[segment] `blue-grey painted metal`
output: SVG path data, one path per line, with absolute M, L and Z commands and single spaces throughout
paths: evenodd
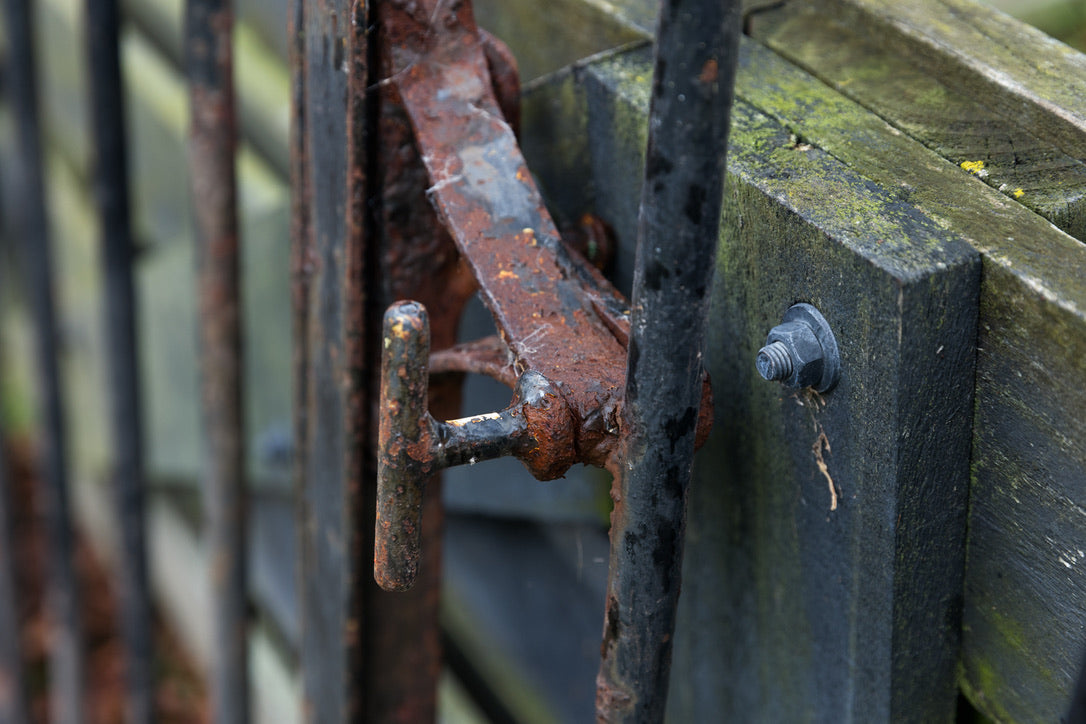
M 781 382 L 790 388 L 814 387 L 819 393 L 829 391 L 836 384 L 840 374 L 840 357 L 837 343 L 830 326 L 820 312 L 810 304 L 800 303 L 788 308 L 781 323 L 773 328 L 767 337 L 765 346 L 760 349 L 756 358 L 756 367 L 764 379 Z

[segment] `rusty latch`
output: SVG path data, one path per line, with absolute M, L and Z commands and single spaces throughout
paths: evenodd
M 617 475 L 630 322 L 627 300 L 594 268 L 565 247 L 536 187 L 511 129 L 493 93 L 487 61 L 468 1 L 394 0 L 381 6 L 388 82 L 394 86 L 410 120 L 418 149 L 429 174 L 429 197 L 479 285 L 482 298 L 495 320 L 501 340 L 488 340 L 430 356 L 426 309 L 414 302 L 396 303 L 385 316 L 380 423 L 375 578 L 388 591 L 409 588 L 417 571 L 421 490 L 427 476 L 445 467 L 515 454 L 539 480 L 558 478 L 576 461 L 604 467 Z M 430 369 L 483 372 L 514 386 L 513 402 L 505 410 L 462 420 L 438 422 L 426 410 L 428 373 Z M 698 445 L 706 439 L 712 419 L 711 391 L 706 379 L 697 431 Z

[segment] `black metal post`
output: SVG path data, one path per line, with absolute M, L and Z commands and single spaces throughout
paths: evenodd
M 601 721 L 662 722 L 667 694 L 673 632 L 681 577 L 686 502 L 704 374 L 702 355 L 718 236 L 730 110 L 738 45 L 740 3 L 736 0 L 664 0 L 659 15 L 646 166 L 641 199 L 627 368 L 623 464 L 616 481 L 616 506 L 612 521 L 610 566 L 601 667 L 598 680 L 597 715 Z
M 214 716 L 218 722 L 248 722 L 249 700 L 247 653 L 247 603 L 245 453 L 242 380 L 243 365 L 235 155 L 237 142 L 231 44 L 233 21 L 229 0 L 187 0 L 185 22 L 185 46 L 192 118 L 190 137 L 190 175 L 196 234 L 202 396 L 207 458 L 204 492 L 211 571 L 215 649 L 211 675 Z
M 113 458 L 114 507 L 122 538 L 119 566 L 120 629 L 122 633 L 127 687 L 126 707 L 128 722 L 150 722 L 153 717 L 153 691 L 152 612 L 145 539 L 143 445 L 142 440 L 133 273 L 133 244 L 130 220 L 124 104 L 118 45 L 119 16 L 116 0 L 87 0 L 87 17 L 95 197 L 99 218 L 105 293 L 105 332 L 107 341 Z
M 36 356 L 41 413 L 40 444 L 49 537 L 49 609 L 56 636 L 51 648 L 50 671 L 53 721 L 65 723 L 82 721 L 83 670 L 79 594 L 74 569 L 74 534 L 71 522 L 66 454 L 66 439 L 60 387 L 50 238 L 45 206 L 43 170 L 30 4 L 25 0 L 6 0 L 4 4 L 8 41 L 10 71 L 8 92 L 15 117 L 21 198 L 18 204 L 15 235 L 21 239 L 26 288 L 36 331 Z

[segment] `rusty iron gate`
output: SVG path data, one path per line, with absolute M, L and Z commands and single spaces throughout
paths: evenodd
M 641 203 L 634 293 L 628 302 L 593 264 L 606 234 L 563 238 L 551 219 L 517 145 L 519 84 L 514 57 L 501 43 L 476 27 L 469 0 L 303 3 L 291 4 L 292 129 L 291 133 L 294 426 L 302 631 L 300 661 L 307 721 L 433 721 L 442 653 L 437 611 L 440 576 L 441 468 L 513 454 L 540 480 L 558 478 L 575 462 L 604 467 L 614 475 L 611 550 L 596 710 L 600 721 L 662 720 L 682 556 L 686 490 L 693 451 L 706 439 L 712 416 L 711 386 L 701 362 L 718 228 L 739 19 L 738 2 L 667 0 L 660 10 L 651 126 Z M 215 653 L 209 677 L 216 721 L 243 722 L 250 718 L 247 651 L 245 432 L 242 411 L 242 339 L 231 6 L 225 0 L 185 2 L 184 61 L 191 107 L 188 172 L 196 237 L 200 367 L 205 454 L 203 486 L 211 567 Z M 118 574 L 129 722 L 154 720 L 152 614 L 145 535 L 144 468 L 124 98 L 118 50 L 119 11 L 115 0 L 87 0 L 87 64 L 109 374 L 114 512 L 123 538 Z M 58 631 L 49 668 L 53 719 L 83 721 L 80 595 L 72 568 L 73 542 L 49 224 L 43 189 L 43 158 L 29 0 L 4 0 L 7 45 L 5 94 L 15 114 L 21 208 L 12 210 L 36 332 L 49 541 L 49 608 Z M 17 641 L 18 582 L 10 556 L 12 497 L 0 467 L 0 721 L 27 722 L 26 678 Z M 514 389 L 505 410 L 458 419 L 462 373 L 487 374 Z M 477 291 L 496 321 L 498 336 L 456 345 L 460 311 Z

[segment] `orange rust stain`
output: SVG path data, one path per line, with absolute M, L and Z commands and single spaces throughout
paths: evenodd
M 710 57 L 703 66 L 698 78 L 701 83 L 707 84 L 716 82 L 718 78 L 718 64 L 716 60 Z
M 498 279 L 519 279 L 519 277 L 513 272 L 505 270 L 499 271 Z

